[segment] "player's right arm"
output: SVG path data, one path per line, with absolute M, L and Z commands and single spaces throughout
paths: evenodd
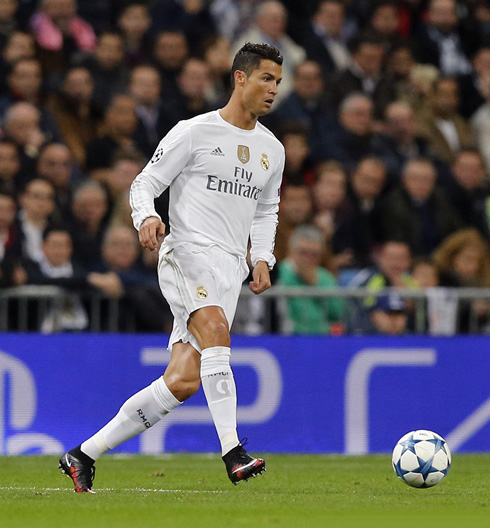
M 159 243 L 163 238 L 165 234 L 165 224 L 161 220 L 159 216 L 150 216 L 142 222 L 138 235 L 141 246 L 152 251 L 158 248 Z
M 155 209 L 154 200 L 159 196 L 170 186 L 172 182 L 183 170 L 189 161 L 191 154 L 191 147 L 190 128 L 186 122 L 179 122 L 162 140 L 158 146 L 152 158 L 133 182 L 130 189 L 130 203 L 132 210 L 132 217 L 134 226 L 139 232 L 140 244 L 149 249 L 156 249 L 159 240 L 165 234 L 165 226 Z

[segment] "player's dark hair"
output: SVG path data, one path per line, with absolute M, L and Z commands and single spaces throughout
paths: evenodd
M 279 50 L 273 46 L 266 44 L 255 44 L 248 42 L 236 53 L 231 70 L 231 84 L 233 89 L 235 85 L 234 76 L 235 71 L 243 71 L 248 77 L 255 69 L 259 68 L 262 60 L 270 60 L 281 66 L 283 62 L 283 57 Z

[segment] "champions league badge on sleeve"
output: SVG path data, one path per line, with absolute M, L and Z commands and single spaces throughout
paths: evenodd
M 162 147 L 161 147 L 157 149 L 154 154 L 150 161 L 153 164 L 158 162 L 162 157 L 164 152 L 164 148 Z

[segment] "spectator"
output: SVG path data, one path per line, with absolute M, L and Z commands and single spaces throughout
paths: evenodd
M 268 0 L 259 5 L 257 10 L 256 23 L 251 29 L 240 35 L 234 43 L 232 56 L 246 42 L 263 42 L 274 46 L 280 50 L 284 58 L 282 69 L 282 75 L 281 88 L 276 97 L 277 102 L 284 100 L 289 94 L 292 89 L 292 84 L 293 74 L 295 67 L 306 59 L 306 54 L 303 48 L 297 45 L 286 33 L 286 28 L 288 21 L 288 13 L 285 7 L 277 0 Z
M 442 183 L 443 188 L 449 200 L 461 218 L 465 226 L 474 227 L 490 242 L 490 218 L 487 211 L 490 203 L 490 187 L 486 177 L 486 171 L 483 159 L 480 153 L 475 150 L 463 150 L 457 156 L 451 168 L 451 172 Z
M 12 194 L 4 190 L 0 186 L 0 287 L 7 287 L 13 285 L 14 281 L 14 268 L 20 258 L 21 252 L 21 245 L 19 233 L 14 229 L 14 222 L 17 212 L 17 205 Z
M 432 64 L 438 68 L 444 76 L 450 76 L 462 74 L 467 74 L 471 72 L 471 65 L 468 59 L 477 45 L 471 37 L 467 35 L 464 38 L 458 27 L 459 21 L 456 0 L 430 0 L 425 24 L 421 27 L 420 32 L 416 39 L 418 51 L 417 56 L 418 62 Z
M 139 174 L 146 164 L 146 159 L 138 152 L 121 152 L 115 156 L 110 171 L 108 171 L 105 181 L 110 192 L 114 206 L 111 223 L 126 224 L 133 228 L 131 217 L 131 209 L 129 205 L 129 192 L 130 186 L 137 174 Z M 169 196 L 168 190 L 155 199 L 155 209 L 162 219 L 165 225 L 169 225 L 168 218 Z
M 28 182 L 19 200 L 21 205 L 16 222 L 16 229 L 20 237 L 23 257 L 38 262 L 43 258 L 42 246 L 43 232 L 53 220 L 53 215 L 55 211 L 55 191 L 52 183 L 44 179 L 39 178 L 35 178 Z
M 153 59 L 161 75 L 162 82 L 161 87 L 161 95 L 163 100 L 174 99 L 179 95 L 178 77 L 185 63 L 189 57 L 189 52 L 187 40 L 183 32 L 176 30 L 162 32 L 156 35 L 153 55 Z
M 478 108 L 471 119 L 471 122 L 475 131 L 477 145 L 484 159 L 488 171 L 490 171 L 490 126 L 489 122 L 490 114 L 490 71 L 488 76 L 482 79 L 479 85 L 481 92 L 485 98 L 484 104 Z
M 401 172 L 405 164 L 410 160 L 422 157 L 428 157 L 429 153 L 429 144 L 426 138 L 420 136 L 417 132 L 417 125 L 414 111 L 408 102 L 404 101 L 396 101 L 386 106 L 385 115 L 384 133 L 376 138 L 374 150 L 383 160 L 386 164 L 390 178 L 389 182 L 391 186 L 399 182 Z
M 167 113 L 170 117 L 171 122 L 176 123 L 181 120 L 189 119 L 200 114 L 211 110 L 214 108 L 208 100 L 208 93 L 211 86 L 210 68 L 206 62 L 200 59 L 190 58 L 185 63 L 178 77 L 178 81 L 179 93 L 174 100 L 167 100 L 164 107 Z
M 0 47 L 1 52 L 0 57 L 0 95 L 6 95 L 8 91 L 6 80 L 12 64 L 21 58 L 34 57 L 36 52 L 34 38 L 28 33 L 18 31 L 14 31 L 8 38 L 5 44 Z
M 462 222 L 457 213 L 447 200 L 442 192 L 436 188 L 436 172 L 432 162 L 425 159 L 416 159 L 408 162 L 404 167 L 400 185 L 391 191 L 384 201 L 382 208 L 382 231 L 385 240 L 394 239 L 402 240 L 408 244 L 415 256 L 427 256 L 440 244 L 445 237 L 462 227 Z
M 87 145 L 87 153 L 85 167 L 86 171 L 91 172 L 93 177 L 103 179 L 112 162 L 115 155 L 118 151 L 133 151 L 139 148 L 133 138 L 138 123 L 136 111 L 136 102 L 131 96 L 123 94 L 118 94 L 113 97 L 105 113 L 101 137 L 95 139 Z
M 13 103 L 22 101 L 30 103 L 39 108 L 41 113 L 40 122 L 40 128 L 55 140 L 60 140 L 60 134 L 53 115 L 43 107 L 43 94 L 41 93 L 42 75 L 41 62 L 32 56 L 19 59 L 13 63 L 7 78 L 8 92 L 9 93 L 0 98 L 0 119 L 4 115 L 6 111 Z
M 135 141 L 147 157 L 151 157 L 161 139 L 170 129 L 175 124 L 171 119 L 167 112 L 162 105 L 160 97 L 161 87 L 161 78 L 157 69 L 150 65 L 142 65 L 134 67 L 131 73 L 128 91 L 129 95 L 133 98 L 136 104 L 135 109 L 138 119 L 138 123 L 134 133 Z
M 119 33 L 107 31 L 99 34 L 94 52 L 86 57 L 77 61 L 78 65 L 85 67 L 89 70 L 92 76 L 94 84 L 94 102 L 101 108 L 107 107 L 114 95 L 123 91 L 126 87 L 128 80 L 129 74 L 124 61 L 124 47 L 122 37 Z
M 382 245 L 376 260 L 375 266 L 364 268 L 354 276 L 350 282 L 348 287 L 364 287 L 373 292 L 379 292 L 388 287 L 409 288 L 418 287 L 409 272 L 412 258 L 409 244 L 395 240 L 389 240 Z M 376 302 L 376 297 L 369 296 L 363 300 L 350 300 L 348 308 L 348 328 L 353 332 L 365 332 L 371 325 L 370 310 Z
M 2 51 L 2 63 L 6 66 L 2 66 L 7 70 L 9 66 L 19 59 L 28 57 L 31 58 L 36 55 L 35 41 L 32 35 L 29 33 L 17 30 L 11 33 L 3 46 L 1 47 Z
M 382 68 L 385 57 L 385 49 L 383 43 L 379 39 L 369 36 L 356 38 L 352 44 L 352 61 L 346 70 L 337 74 L 333 80 L 333 97 L 337 106 L 348 94 L 360 92 L 371 98 L 374 105 L 374 112 L 377 119 L 382 119 L 385 106 L 395 98 L 395 92 L 392 80 L 383 74 Z
M 284 184 L 299 185 L 309 185 L 313 183 L 315 175 L 313 170 L 308 165 L 308 156 L 310 151 L 308 143 L 308 128 L 304 126 L 301 122 L 294 122 L 285 123 L 278 132 L 278 136 L 285 149 L 285 166 L 283 174 L 283 180 Z
M 317 168 L 317 175 L 316 180 L 313 185 L 313 196 L 314 212 L 313 223 L 323 234 L 329 245 L 333 245 L 338 235 L 339 228 L 343 222 L 346 211 L 346 196 L 347 176 L 341 165 L 334 161 L 321 163 Z M 352 253 L 350 249 L 345 250 L 347 251 L 335 255 L 330 262 L 331 270 L 336 273 L 338 268 L 346 266 L 350 264 L 352 259 Z M 327 266 L 327 262 L 322 262 Z
M 134 179 L 142 170 L 146 163 L 146 157 L 137 152 L 133 153 L 129 152 L 130 153 L 121 153 L 114 158 L 106 183 L 111 194 L 112 199 L 116 200 L 124 194 L 128 192 Z
M 309 23 L 305 27 L 302 35 L 300 41 L 306 52 L 309 59 L 318 63 L 323 72 L 331 73 L 345 70 L 349 66 L 351 58 L 342 30 L 344 25 L 345 17 L 345 3 L 341 0 L 323 0 L 318 3 L 317 8 Z
M 112 211 L 112 213 L 109 224 L 126 226 L 132 228 L 134 227 L 132 222 L 131 213 L 132 211 L 129 202 L 129 192 L 122 192 L 114 201 L 114 205 Z
M 440 283 L 439 271 L 433 259 L 429 257 L 418 257 L 413 260 L 411 271 L 411 275 L 418 287 L 424 289 L 438 287 Z
M 41 147 L 51 139 L 47 133 L 43 132 L 40 125 L 41 113 L 38 108 L 31 104 L 26 102 L 19 102 L 11 105 L 7 110 L 3 118 L 2 125 L 4 137 L 16 145 L 19 157 L 21 167 L 18 184 L 21 186 L 32 177 L 35 171 L 35 164 Z
M 18 0 L 2 0 L 0 7 L 0 50 L 4 47 L 5 43 L 8 38 L 17 28 L 17 24 L 15 15 L 18 7 Z
M 347 171 L 352 170 L 360 160 L 372 154 L 373 145 L 373 130 L 374 126 L 373 115 L 373 104 L 370 98 L 361 93 L 350 93 L 343 101 L 339 109 L 339 119 L 340 129 L 334 134 L 326 145 L 324 155 L 324 159 L 334 159 L 340 161 Z
M 210 8 L 208 4 L 205 0 L 199 0 L 179 2 L 172 0 L 157 0 L 151 4 L 150 12 L 152 20 L 152 32 L 155 33 L 168 30 L 178 30 L 183 32 L 188 43 L 193 56 L 198 55 L 205 40 L 216 33 L 214 21 L 210 13 Z
M 374 333 L 388 335 L 401 335 L 406 333 L 408 319 L 406 302 L 398 294 L 392 293 L 385 296 L 378 296 L 370 312 L 370 319 L 372 326 L 370 333 Z
M 162 296 L 154 273 L 147 272 L 139 263 L 140 253 L 140 248 L 136 232 L 130 227 L 114 225 L 108 228 L 103 241 L 102 250 L 103 262 L 102 269 L 118 274 L 124 294 L 122 299 L 127 311 L 133 314 L 136 322 L 136 331 L 158 332 L 167 331 L 171 328 L 169 324 L 171 319 L 168 306 Z
M 392 47 L 389 52 L 387 57 L 386 74 L 390 76 L 393 80 L 394 90 L 394 96 L 395 100 L 410 97 L 413 91 L 413 87 L 411 81 L 411 73 L 416 64 L 412 45 L 410 41 L 401 41 Z
M 213 106 L 219 107 L 223 106 L 228 99 L 231 92 L 231 78 L 230 74 L 231 66 L 231 45 L 229 40 L 223 37 L 215 37 L 206 42 L 204 48 L 204 59 L 209 67 L 211 83 L 209 99 Z
M 373 157 L 367 157 L 360 161 L 351 175 L 350 184 L 348 191 L 346 210 L 343 216 L 342 221 L 333 240 L 333 251 L 338 254 L 347 251 L 351 253 L 352 259 L 349 265 L 354 268 L 364 268 L 374 264 L 374 254 L 381 241 L 380 225 L 381 221 L 381 212 L 380 208 L 381 194 L 386 182 L 386 166 L 380 159 Z
M 308 142 L 310 149 L 312 163 L 325 159 L 325 149 L 333 134 L 333 130 L 337 129 L 333 109 L 325 97 L 324 83 L 321 69 L 318 63 L 309 60 L 297 65 L 294 71 L 293 89 L 289 96 L 287 96 L 277 110 L 262 120 L 267 125 L 277 131 L 286 123 L 294 121 L 302 123 L 308 130 Z
M 431 110 L 430 98 L 434 87 L 440 75 L 439 71 L 435 66 L 427 64 L 416 64 L 410 69 L 409 79 L 409 83 L 406 91 L 401 98 L 409 103 L 415 112 L 417 119 L 423 119 Z
M 477 50 L 472 60 L 473 69 L 469 74 L 458 77 L 458 81 L 460 90 L 460 96 L 459 113 L 466 119 L 470 119 L 486 101 L 488 92 L 485 88 L 488 84 L 488 80 L 490 76 L 490 46 L 487 44 Z
M 98 182 L 90 180 L 81 184 L 74 194 L 72 205 L 72 212 L 70 224 L 70 229 L 73 239 L 75 257 L 85 269 L 90 271 L 94 270 L 97 264 L 102 258 L 101 253 L 102 241 L 107 225 L 107 221 L 110 214 L 109 201 L 108 194 L 105 188 Z
M 412 258 L 411 254 L 410 247 L 407 243 L 395 240 L 388 240 L 382 244 L 378 255 L 376 259 L 376 265 L 362 270 L 353 278 L 349 286 L 355 287 L 364 286 L 373 291 L 378 291 L 384 288 L 391 287 L 414 287 L 415 283 L 409 272 Z
M 452 78 L 440 77 L 435 83 L 430 98 L 430 110 L 424 116 L 420 116 L 418 125 L 421 134 L 428 140 L 432 154 L 445 163 L 449 164 L 453 161 L 456 154 L 463 148 L 474 148 L 476 144 L 474 132 L 470 123 L 463 118 L 457 111 L 459 103 L 459 88 L 456 80 Z
M 477 35 L 478 34 L 482 41 L 487 41 L 486 40 L 490 34 L 490 7 L 485 1 L 479 0 L 473 0 L 472 5 L 473 3 L 473 16 L 472 20 L 476 26 Z
M 7 107 L 15 101 L 26 101 L 36 105 L 41 104 L 42 67 L 40 61 L 34 57 L 20 57 L 11 64 L 10 70 L 7 76 L 8 94 L 4 95 L 0 101 L 0 115 L 3 115 Z
M 400 15 L 398 3 L 392 0 L 382 0 L 375 3 L 369 16 L 368 29 L 370 31 L 383 42 L 388 49 L 400 43 Z
M 290 236 L 295 227 L 310 222 L 313 211 L 313 204 L 309 188 L 305 185 L 285 185 L 282 190 L 279 212 L 279 222 L 276 235 L 274 254 L 278 261 L 283 260 L 287 255 Z
M 73 190 L 73 184 L 72 175 L 74 167 L 69 149 L 62 143 L 56 143 L 55 142 L 44 145 L 37 160 L 36 171 L 38 176 L 51 182 L 55 191 L 55 201 L 56 207 L 63 219 L 68 218 L 71 205 Z
M 233 42 L 240 35 L 248 30 L 255 21 L 255 12 L 258 5 L 264 0 L 216 0 L 211 3 L 210 11 L 219 34 Z
M 288 258 L 279 263 L 279 284 L 286 286 L 315 286 L 319 288 L 328 289 L 336 287 L 336 282 L 333 276 L 325 269 L 320 266 L 325 240 L 321 231 L 314 227 L 302 225 L 296 228 L 292 233 L 289 242 Z M 343 312 L 343 303 L 340 299 L 332 298 L 328 299 L 316 298 L 289 298 L 286 303 L 283 326 L 286 333 L 303 334 L 330 334 L 332 323 L 337 323 L 341 320 Z
M 433 258 L 439 270 L 442 286 L 484 288 L 490 287 L 490 247 L 477 230 L 471 228 L 461 230 L 446 238 L 434 253 Z M 480 331 L 488 321 L 490 310 L 490 303 L 484 299 L 459 301 L 459 332 L 466 333 L 473 331 Z
M 12 141 L 4 140 L 0 142 L 0 189 L 16 195 L 18 188 L 17 175 L 18 175 L 20 168 L 19 154 L 18 153 L 16 144 Z
M 70 150 L 72 156 L 79 166 L 84 167 L 85 163 L 87 145 L 97 137 L 97 131 L 103 118 L 103 113 L 94 100 L 94 82 L 90 72 L 86 67 L 76 66 L 69 69 L 66 73 L 60 90 L 52 94 L 47 104 L 53 115 L 64 141 Z
M 80 265 L 72 259 L 73 247 L 70 233 L 64 228 L 49 228 L 43 233 L 42 258 L 37 262 L 26 260 L 24 266 L 28 283 L 33 284 L 58 286 L 67 290 L 61 306 L 53 306 L 48 312 L 42 321 L 40 330 L 44 333 L 64 331 L 78 331 L 86 329 L 88 325 L 88 316 L 82 304 L 79 294 L 95 289 L 113 297 L 118 297 L 120 293 L 120 287 L 116 273 L 86 273 Z
M 490 252 L 488 244 L 477 230 L 471 228 L 460 230 L 447 237 L 434 253 L 433 257 L 441 275 L 441 284 L 446 286 L 461 287 L 490 287 Z
M 425 291 L 426 298 L 415 301 L 417 308 L 410 320 L 410 326 L 415 327 L 418 332 L 424 331 L 436 335 L 452 335 L 455 329 L 457 301 L 452 293 L 449 289 L 440 287 L 440 282 L 439 271 L 435 263 L 431 257 L 418 257 L 413 260 L 411 270 L 411 275 L 416 284 L 416 288 L 420 289 Z
M 43 65 L 48 75 L 59 75 L 65 70 L 76 53 L 93 51 L 96 44 L 95 34 L 90 24 L 77 15 L 77 0 L 42 0 L 30 21 L 31 29 L 36 39 Z
M 125 64 L 130 68 L 147 62 L 149 56 L 153 45 L 153 41 L 149 34 L 149 29 L 151 24 L 151 20 L 147 2 L 143 1 L 134 1 L 123 6 L 118 18 L 117 25 L 122 32 L 125 54 Z

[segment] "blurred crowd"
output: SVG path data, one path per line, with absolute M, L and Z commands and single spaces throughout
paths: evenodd
M 451 287 L 490 287 L 490 2 L 483 0 L 304 0 L 300 2 L 289 0 L 0 0 L 0 288 L 36 284 L 58 285 L 75 294 L 59 315 L 52 314 L 43 321 L 45 331 L 87 328 L 88 321 L 81 294 L 96 293 L 120 300 L 136 319 L 136 331 L 165 331 L 171 327 L 171 316 L 157 286 L 155 254 L 140 249 L 131 221 L 128 197 L 130 184 L 152 155 L 159 141 L 177 122 L 225 105 L 230 93 L 230 69 L 233 56 L 245 41 L 270 43 L 284 54 L 283 79 L 273 112 L 260 120 L 282 140 L 287 154 L 277 236 L 274 283 L 293 286 L 311 285 L 326 289 L 337 286 L 365 286 L 374 292 L 387 287 L 430 288 L 434 319 L 457 320 L 457 331 L 469 331 L 471 318 L 476 317 L 479 331 L 488 331 L 490 304 L 482 299 L 454 308 Z M 351 306 L 339 299 L 293 299 L 274 307 L 278 328 L 293 333 L 332 333 L 355 331 L 399 334 L 410 330 L 415 314 L 409 302 L 393 295 L 370 298 Z M 168 199 L 166 193 L 157 200 L 156 209 L 166 222 Z

